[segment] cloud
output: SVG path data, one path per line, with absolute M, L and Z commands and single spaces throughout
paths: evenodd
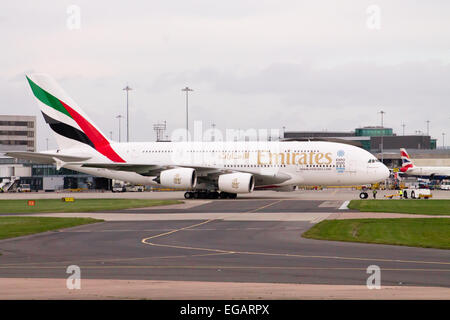
M 167 120 L 169 129 L 184 127 L 185 101 L 181 88 L 187 85 L 194 88 L 190 101 L 190 119 L 203 119 L 205 126 L 215 123 L 219 129 L 232 128 L 280 128 L 284 126 L 292 130 L 349 130 L 357 126 L 379 123 L 378 110 L 386 111 L 385 123 L 401 133 L 401 122 L 407 123 L 407 132 L 426 128 L 425 117 L 431 119 L 431 133 L 440 138 L 442 131 L 450 132 L 448 114 L 450 73 L 449 68 L 450 28 L 449 1 L 421 2 L 377 0 L 381 10 L 381 30 L 375 31 L 366 28 L 366 7 L 374 2 L 357 0 L 303 2 L 294 0 L 278 1 L 232 0 L 218 3 L 206 0 L 178 1 L 134 1 L 130 3 L 79 0 L 77 4 L 81 7 L 81 30 L 71 31 L 66 28 L 67 8 L 73 1 L 6 2 L 2 8 L 4 20 L 0 18 L 4 47 L 0 64 L 0 113 L 18 112 L 34 114 L 36 108 L 22 75 L 30 70 L 52 74 L 105 132 L 113 131 L 117 137 L 117 114 L 125 114 L 125 97 L 122 88 L 128 83 L 134 88 L 130 97 L 132 139 L 143 141 L 155 139 L 151 125 L 159 120 Z M 39 142 L 52 133 L 43 125 L 39 130 Z

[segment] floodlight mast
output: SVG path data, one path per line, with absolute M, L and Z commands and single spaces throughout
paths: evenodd
M 186 93 L 186 141 L 190 140 L 189 139 L 189 134 L 188 117 L 188 96 L 189 92 L 195 91 L 187 86 L 184 88 L 180 90 Z

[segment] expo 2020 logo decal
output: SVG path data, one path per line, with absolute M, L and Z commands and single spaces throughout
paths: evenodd
M 336 167 L 336 171 L 339 173 L 343 173 L 345 170 L 345 159 L 344 157 L 345 153 L 343 150 L 339 150 L 338 152 L 337 150 Z

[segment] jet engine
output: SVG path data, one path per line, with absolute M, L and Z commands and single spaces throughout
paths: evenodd
M 161 171 L 160 175 L 155 181 L 166 187 L 174 188 L 178 189 L 188 189 L 195 188 L 197 181 L 197 177 L 195 169 L 189 168 L 175 168 L 177 169 L 172 169 Z
M 252 174 L 248 173 L 233 173 L 229 174 L 224 174 L 219 176 L 218 181 L 218 187 L 220 191 L 231 193 L 249 193 L 253 191 L 255 182 Z

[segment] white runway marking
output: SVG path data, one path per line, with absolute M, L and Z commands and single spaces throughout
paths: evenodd
M 339 207 L 339 210 L 348 210 L 348 205 L 350 201 L 348 200 L 346 201 L 342 202 L 344 203 Z
M 325 201 L 320 204 L 319 207 L 323 207 L 334 208 L 338 207 L 341 202 L 339 201 L 332 200 L 330 201 Z

